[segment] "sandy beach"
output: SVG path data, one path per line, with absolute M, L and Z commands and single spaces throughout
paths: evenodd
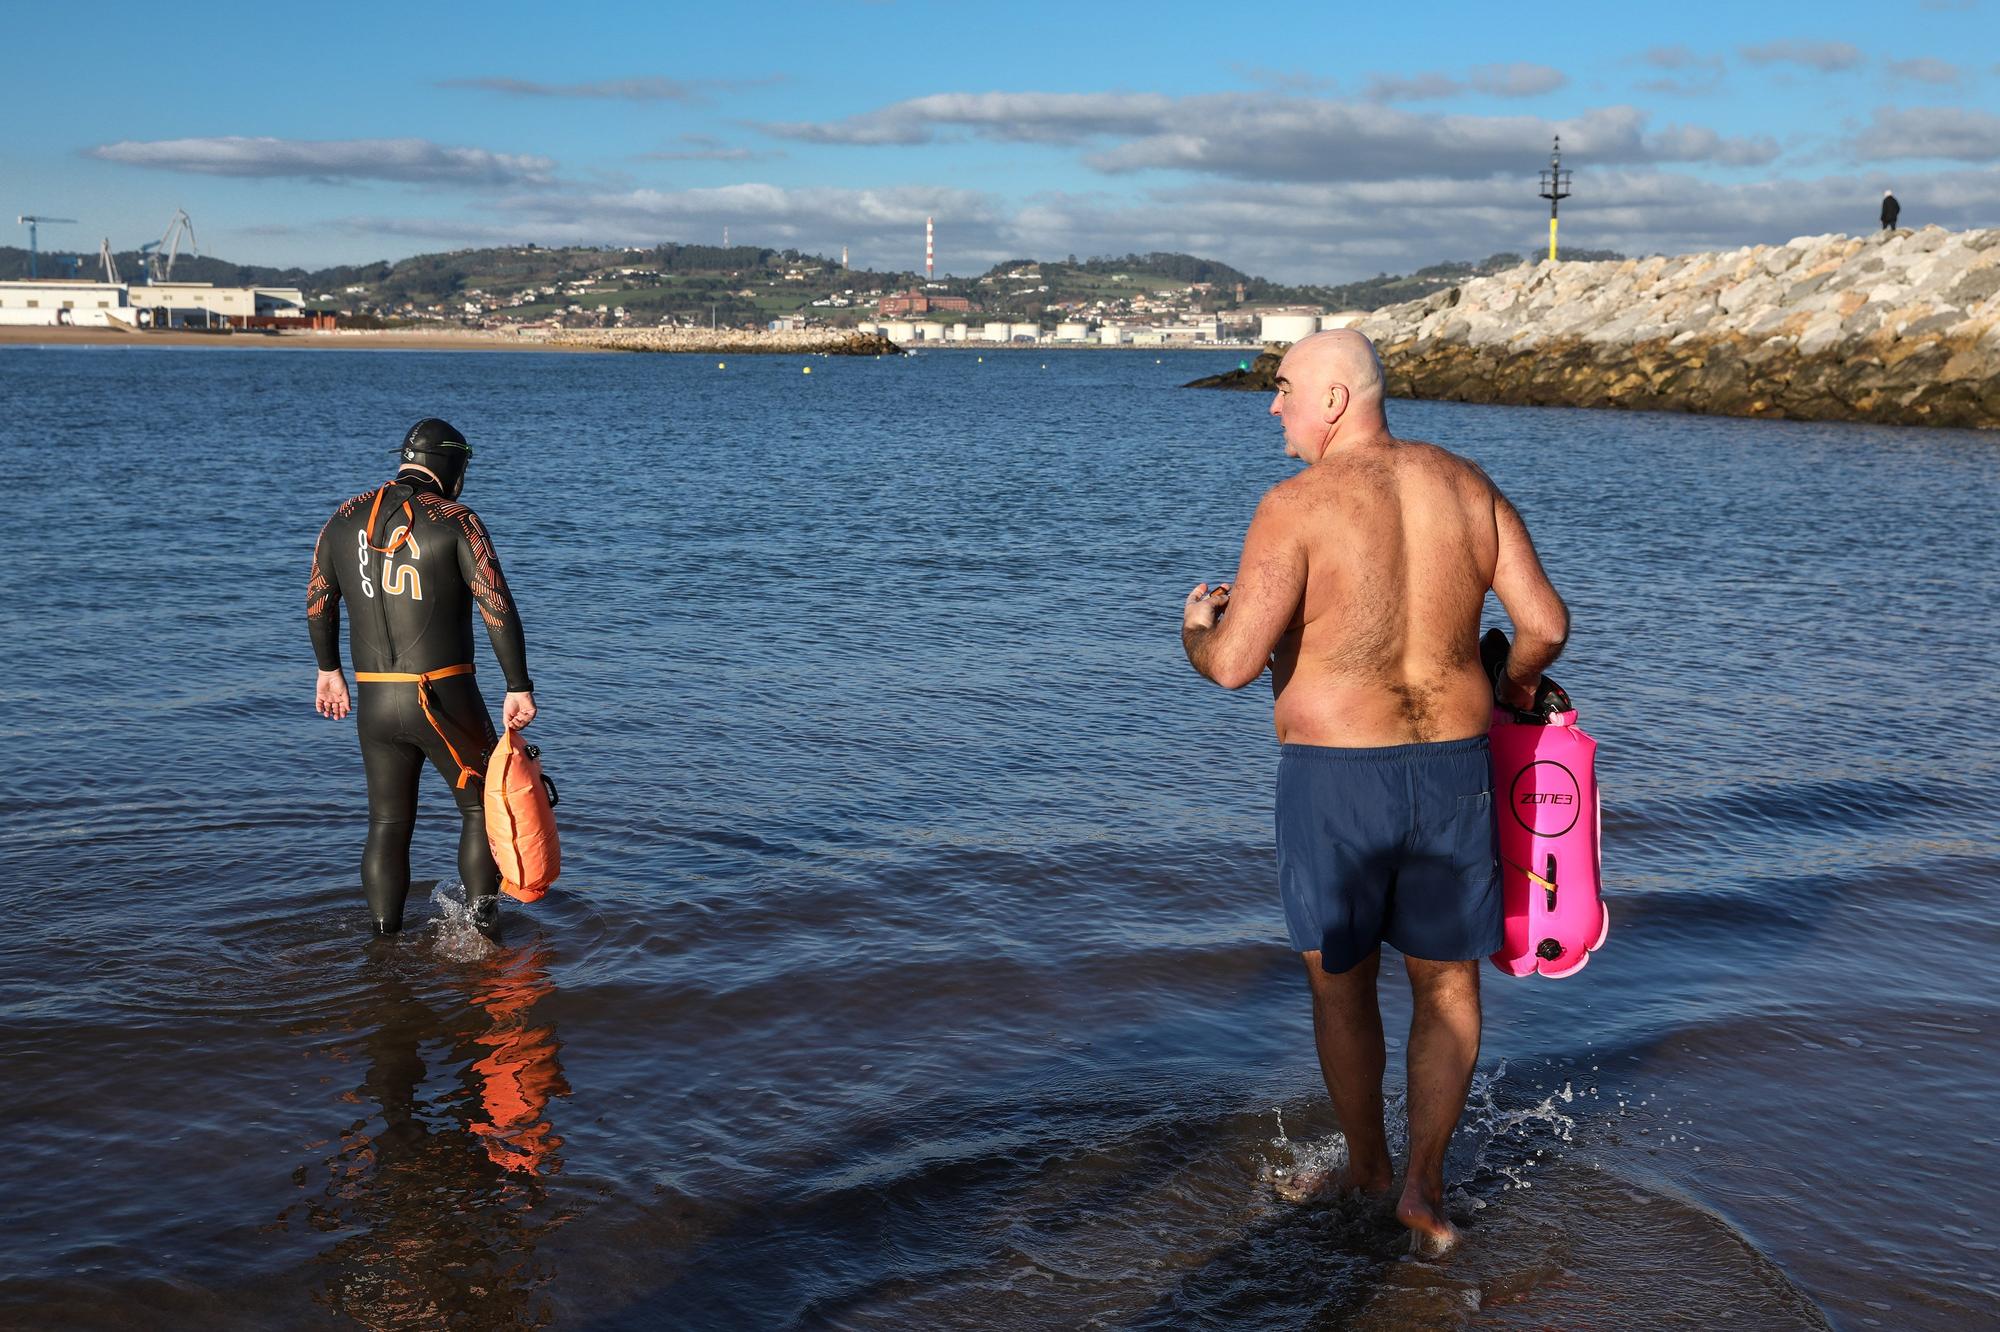
M 0 345 L 37 345 L 55 347 L 111 346 L 130 347 L 190 346 L 235 349 L 334 350 L 514 351 L 588 352 L 606 349 L 572 344 L 561 345 L 498 331 L 455 330 L 450 332 L 395 330 L 284 331 L 280 332 L 248 331 L 224 334 L 177 331 L 128 331 L 116 329 L 31 326 L 0 326 Z

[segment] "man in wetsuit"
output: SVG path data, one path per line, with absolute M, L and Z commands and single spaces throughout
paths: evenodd
M 497 934 L 499 874 L 488 844 L 483 808 L 483 773 L 497 735 L 473 675 L 471 609 L 476 602 L 506 682 L 502 721 L 510 730 L 527 726 L 536 715 L 520 620 L 484 527 L 473 511 L 457 502 L 471 453 L 463 436 L 445 421 L 429 417 L 411 428 L 401 447 L 401 468 L 393 481 L 346 501 L 324 526 L 314 554 L 307 598 L 308 623 L 319 668 L 316 703 L 320 715 L 342 720 L 351 709 L 339 651 L 340 604 L 349 603 L 351 648 L 360 690 L 358 728 L 368 787 L 369 827 L 362 866 L 363 889 L 380 935 L 400 930 L 410 879 L 409 854 L 420 774 L 427 757 L 451 785 L 462 817 L 458 865 L 476 927 Z
M 1427 1253 L 1445 1250 L 1457 1237 L 1444 1205 L 1443 1157 L 1467 1095 L 1480 1041 L 1479 966 L 1502 942 L 1502 909 L 1487 736 L 1495 694 L 1524 709 L 1568 634 L 1568 612 L 1542 569 L 1520 515 L 1476 465 L 1431 444 L 1394 438 L 1386 421 L 1381 367 L 1367 338 L 1346 329 L 1303 338 L 1281 360 L 1271 412 L 1282 421 L 1287 452 L 1307 465 L 1266 492 L 1250 523 L 1235 583 L 1195 586 L 1184 604 L 1183 647 L 1198 672 L 1233 690 L 1271 670 L 1280 753 L 1277 798 L 1278 878 L 1293 947 L 1302 954 L 1312 991 L 1319 1062 L 1349 1150 L 1339 1187 L 1385 1193 L 1394 1181 L 1382 1114 L 1385 1044 L 1375 985 L 1383 941 L 1402 953 L 1414 1000 L 1408 1055 L 1409 1160 L 1396 1214 Z M 1498 684 L 1480 664 L 1480 616 L 1487 589 L 1497 592 L 1517 631 Z

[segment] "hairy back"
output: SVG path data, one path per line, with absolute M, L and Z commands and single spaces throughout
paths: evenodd
M 1499 553 L 1494 490 L 1471 463 L 1430 444 L 1398 441 L 1323 460 L 1284 483 L 1306 560 L 1306 581 L 1300 608 L 1272 656 L 1275 720 L 1282 741 L 1355 746 L 1426 742 L 1485 734 L 1492 695 L 1478 658 L 1479 617 Z

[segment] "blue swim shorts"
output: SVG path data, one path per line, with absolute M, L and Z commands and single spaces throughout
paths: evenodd
M 1408 956 L 1440 961 L 1478 959 L 1497 951 L 1503 943 L 1503 914 L 1488 740 L 1483 737 L 1372 749 L 1283 744 L 1277 780 L 1276 837 L 1280 889 L 1294 950 L 1319 952 L 1326 972 L 1343 972 L 1364 960 L 1384 941 Z

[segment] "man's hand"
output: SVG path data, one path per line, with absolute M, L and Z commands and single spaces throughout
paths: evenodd
M 503 705 L 503 726 L 509 730 L 522 730 L 534 720 L 538 711 L 531 692 L 507 692 Z
M 1213 628 L 1227 608 L 1230 591 L 1229 584 L 1219 582 L 1212 588 L 1206 583 L 1196 585 L 1185 599 L 1183 629 L 1207 630 Z
M 321 716 L 336 720 L 345 719 L 351 710 L 349 689 L 342 670 L 318 671 L 316 687 L 316 709 Z
M 1510 678 L 1503 667 L 1495 683 L 1495 696 L 1503 705 L 1524 713 L 1533 711 L 1536 696 L 1539 691 L 1539 678 L 1534 685 L 1519 684 Z

